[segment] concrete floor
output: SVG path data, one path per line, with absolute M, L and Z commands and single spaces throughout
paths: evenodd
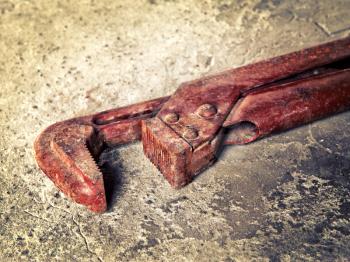
M 165 95 L 172 93 L 181 82 L 226 69 L 348 35 L 350 31 L 350 0 L 303 1 L 263 0 L 241 1 L 228 0 L 208 1 L 155 0 L 143 1 L 92 1 L 0 0 L 0 232 L 0 261 L 128 261 L 245 261 L 346 260 L 350 259 L 350 113 L 345 113 L 281 134 L 269 137 L 247 146 L 226 148 L 216 165 L 203 173 L 190 185 L 180 190 L 173 190 L 149 161 L 143 156 L 141 145 L 137 144 L 108 151 L 103 155 L 111 169 L 116 170 L 115 178 L 117 187 L 111 210 L 103 215 L 95 215 L 66 198 L 38 168 L 34 159 L 32 145 L 40 130 L 57 121 Z

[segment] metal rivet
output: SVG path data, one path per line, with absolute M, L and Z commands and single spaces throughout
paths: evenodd
M 192 127 L 185 127 L 184 133 L 183 134 L 184 138 L 189 139 L 194 139 L 198 137 L 198 131 Z
M 210 104 L 204 104 L 200 106 L 197 111 L 198 115 L 199 115 L 204 118 L 208 118 L 214 116 L 217 112 L 217 111 L 216 107 Z
M 166 120 L 164 121 L 168 123 L 172 124 L 170 123 L 175 123 L 179 120 L 179 116 L 175 113 L 169 113 L 165 115 L 163 119 Z

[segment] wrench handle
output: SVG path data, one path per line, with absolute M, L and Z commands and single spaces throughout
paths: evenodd
M 224 127 L 228 128 L 228 134 L 225 140 L 225 144 L 243 144 L 248 143 L 274 132 L 278 132 L 298 126 L 345 110 L 350 109 L 350 69 L 343 69 L 300 80 L 285 84 L 272 86 L 268 88 L 254 91 L 241 98 L 236 104 L 223 125 Z

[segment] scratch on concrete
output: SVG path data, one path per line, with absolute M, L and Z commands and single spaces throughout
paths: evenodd
M 313 134 L 311 125 L 309 125 L 308 130 L 308 135 L 309 133 L 308 139 L 310 143 L 310 144 L 314 144 L 316 145 L 327 152 L 328 153 L 332 154 L 333 153 L 332 150 L 326 147 L 320 143 L 315 138 Z
M 325 27 L 323 26 L 318 22 L 314 22 L 314 23 L 318 29 L 319 28 L 327 37 L 330 37 L 332 33 L 331 32 L 327 32 L 329 31 L 325 29 L 327 28 L 323 28 Z
M 101 262 L 103 262 L 103 260 L 97 253 L 92 250 L 91 249 L 88 242 L 87 238 L 83 232 L 82 231 L 81 226 L 75 219 L 73 215 L 72 214 L 72 219 L 73 223 L 77 226 L 79 235 L 81 236 L 83 240 L 85 245 L 88 252 L 94 256 Z
M 24 210 L 24 213 L 26 213 L 35 218 L 45 221 L 49 223 L 53 223 L 53 222 L 47 219 L 34 214 L 26 210 Z
M 336 31 L 332 32 L 332 35 L 339 34 L 347 31 L 350 30 L 350 26 L 343 28 Z

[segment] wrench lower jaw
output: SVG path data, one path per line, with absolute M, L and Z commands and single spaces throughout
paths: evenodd
M 143 150 L 145 154 L 164 176 L 173 188 L 179 188 L 185 185 L 191 181 L 191 175 L 187 169 L 191 154 L 191 147 L 171 129 L 167 126 L 159 119 L 157 117 L 152 119 L 142 121 L 142 136 Z
M 192 181 L 193 177 L 211 165 L 215 160 L 215 153 L 217 150 L 221 140 L 221 135 L 218 135 L 214 140 L 206 142 L 195 150 L 182 138 L 158 118 L 156 116 L 155 118 L 142 121 L 142 137 L 143 149 L 145 154 L 164 176 L 173 188 L 180 188 Z

